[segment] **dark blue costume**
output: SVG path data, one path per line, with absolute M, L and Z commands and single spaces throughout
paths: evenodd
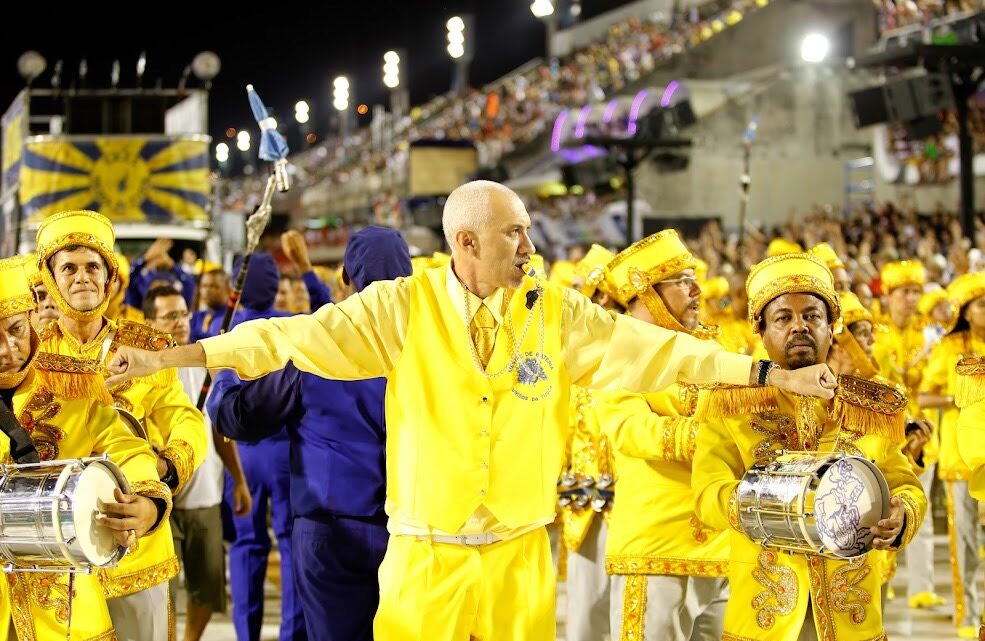
M 182 296 L 185 300 L 188 307 L 192 309 L 196 283 L 195 278 L 176 264 L 169 270 L 161 271 L 149 269 L 144 258 L 140 257 L 132 263 L 129 284 L 124 296 L 124 303 L 138 310 L 142 308 L 143 299 L 146 294 L 150 284 L 155 280 L 166 280 L 181 291 Z
M 283 419 L 273 425 L 251 415 L 244 430 L 258 430 L 238 445 L 239 455 L 253 501 L 253 509 L 249 515 L 233 518 L 235 537 L 229 549 L 230 587 L 233 605 L 232 618 L 238 641 L 259 641 L 263 615 L 264 594 L 263 587 L 271 545 L 267 527 L 267 505 L 271 506 L 271 519 L 281 559 L 281 585 L 282 589 L 280 641 L 303 641 L 306 637 L 303 611 L 296 592 L 293 571 L 291 538 L 292 534 L 290 446 Z M 266 253 L 256 253 L 251 260 L 240 300 L 240 308 L 234 316 L 231 326 L 254 319 L 291 315 L 272 308 L 279 284 L 280 276 L 274 259 Z M 225 372 L 216 379 L 207 403 L 210 410 L 224 397 L 224 391 L 240 382 L 232 372 Z M 232 485 L 227 477 L 226 502 L 232 505 Z
M 346 382 L 329 380 L 301 372 L 290 363 L 285 369 L 253 381 L 237 384 L 227 371 L 220 374 L 222 394 L 213 394 L 208 409 L 217 431 L 236 440 L 263 438 L 284 423 L 290 436 L 291 498 L 294 517 L 293 540 L 295 580 L 302 602 L 311 641 L 372 641 L 372 623 L 379 601 L 378 568 L 383 559 L 388 539 L 385 511 L 385 443 L 384 410 L 385 378 Z M 407 245 L 397 231 L 370 226 L 351 236 L 344 258 L 345 270 L 357 292 L 373 282 L 411 275 L 411 267 Z

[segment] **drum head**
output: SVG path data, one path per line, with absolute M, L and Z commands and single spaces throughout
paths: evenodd
M 818 533 L 825 548 L 835 556 L 846 558 L 856 557 L 870 550 L 873 537 L 870 531 L 877 522 L 889 515 L 889 490 L 885 478 L 873 463 L 860 457 L 845 457 L 832 463 L 823 474 L 817 486 L 814 503 L 814 517 Z
M 88 560 L 95 566 L 104 566 L 118 559 L 118 546 L 112 535 L 111 530 L 95 521 L 95 516 L 99 511 L 98 500 L 105 502 L 115 502 L 114 489 L 119 488 L 125 491 L 113 470 L 106 464 L 99 460 L 88 465 L 80 476 L 73 502 L 73 518 L 79 545 Z

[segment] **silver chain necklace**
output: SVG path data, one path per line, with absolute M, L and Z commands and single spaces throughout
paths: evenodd
M 495 379 L 509 372 L 515 371 L 520 372 L 524 367 L 523 356 L 517 347 L 523 345 L 530 329 L 533 313 L 528 314 L 519 342 L 516 339 L 508 304 L 504 320 L 504 324 L 509 342 L 510 359 L 502 369 L 494 373 L 488 373 L 482 365 L 470 329 L 472 321 L 472 315 L 468 290 L 463 283 L 459 280 L 463 295 L 466 336 L 474 364 L 479 372 L 489 379 Z M 538 301 L 540 321 L 539 352 L 543 354 L 544 342 L 544 315 L 543 297 L 539 296 Z

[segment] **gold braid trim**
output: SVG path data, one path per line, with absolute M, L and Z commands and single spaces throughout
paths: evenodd
M 842 332 L 835 335 L 835 341 L 844 349 L 851 359 L 853 364 L 857 370 L 856 375 L 862 378 L 870 379 L 879 374 L 879 366 L 874 357 L 866 353 L 853 334 L 846 327 Z
M 722 641 L 760 641 L 760 640 L 737 635 L 727 632 L 723 632 Z M 888 641 L 888 638 L 885 633 L 881 633 L 878 635 L 868 639 L 859 639 L 856 641 Z
M 6 318 L 21 313 L 33 311 L 36 306 L 33 294 L 28 293 L 1 300 L 0 301 L 0 318 Z
M 173 505 L 173 496 L 169 487 L 164 482 L 153 480 L 142 480 L 131 484 L 131 494 L 137 494 L 152 499 L 159 499 L 164 501 L 166 505 L 164 512 L 159 517 L 158 521 L 144 536 L 149 536 L 155 533 L 163 523 L 168 523 Z
M 626 575 L 667 575 L 709 577 L 713 578 L 724 577 L 728 575 L 728 560 L 706 560 L 651 556 L 623 555 L 606 555 L 605 567 L 607 574 Z
M 736 482 L 729 494 L 728 498 L 727 513 L 729 524 L 735 531 L 745 534 L 741 524 L 739 513 L 737 494 L 739 482 Z
M 134 347 L 149 351 L 160 351 L 178 346 L 176 342 L 171 335 L 154 329 L 147 325 L 131 320 L 122 319 L 117 322 L 117 327 L 113 342 L 114 348 L 122 345 Z M 140 379 L 150 383 L 166 387 L 174 383 L 178 380 L 176 368 L 167 368 Z
M 39 377 L 48 388 L 57 396 L 67 399 L 92 399 L 103 405 L 112 405 L 112 398 L 104 383 L 102 365 L 98 361 L 42 352 L 36 358 L 36 370 Z
M 955 403 L 959 408 L 963 408 L 985 399 L 985 357 L 962 359 L 957 365 L 956 370 L 958 374 L 955 392 Z
M 883 436 L 899 443 L 904 441 L 905 410 L 907 406 L 907 399 L 906 395 L 890 386 L 856 377 L 843 375 L 839 377 L 839 384 L 832 407 L 832 416 L 842 427 L 857 433 Z
M 958 536 L 955 518 L 954 491 L 954 482 L 948 479 L 945 483 L 946 508 L 949 550 L 949 558 L 952 575 L 954 603 L 955 612 L 954 621 L 956 627 L 963 625 L 967 609 L 966 596 L 962 579 L 958 553 Z
M 645 615 L 647 604 L 647 575 L 628 575 L 626 581 L 623 599 L 623 611 L 622 630 L 620 641 L 641 641 L 645 639 L 644 633 Z
M 900 548 L 906 547 L 912 540 L 918 531 L 922 521 L 918 512 L 916 503 L 912 496 L 907 492 L 902 492 L 893 495 L 900 499 L 905 515 L 905 525 Z
M 833 572 L 830 581 L 831 607 L 836 612 L 848 614 L 852 623 L 858 625 L 864 622 L 868 613 L 868 608 L 872 601 L 872 595 L 860 585 L 871 572 L 872 566 L 867 564 L 864 556 L 853 559 Z
M 113 576 L 106 570 L 101 568 L 96 570 L 102 587 L 105 598 L 110 599 L 130 595 L 169 580 L 178 575 L 180 567 L 179 562 L 175 555 L 169 559 L 149 568 L 139 570 L 130 574 Z
M 776 617 L 789 615 L 794 609 L 798 600 L 799 593 L 796 575 L 793 570 L 778 563 L 778 556 L 776 552 L 771 550 L 762 550 L 758 558 L 759 567 L 753 569 L 752 576 L 764 589 L 753 598 L 750 605 L 756 612 L 756 619 L 760 628 L 766 630 L 772 629 L 776 622 Z
M 694 417 L 697 422 L 720 419 L 724 417 L 748 413 L 755 414 L 776 411 L 778 406 L 776 389 L 771 387 L 749 386 L 722 386 L 714 388 L 702 390 L 699 394 Z
M 184 486 L 191 476 L 195 469 L 194 451 L 191 445 L 185 441 L 178 439 L 170 439 L 165 448 L 161 451 L 160 455 L 173 463 L 176 469 L 178 477 L 178 486 L 173 490 L 173 494 L 178 494 Z
M 31 600 L 27 583 L 27 573 L 11 573 L 6 575 L 10 591 L 11 603 L 11 617 L 16 633 L 17 638 L 21 641 L 37 641 L 37 636 L 34 624 L 34 619 L 31 613 Z

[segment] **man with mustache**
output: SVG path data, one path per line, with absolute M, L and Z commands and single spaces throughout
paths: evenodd
M 596 392 L 596 414 L 613 452 L 619 494 L 609 515 L 609 532 L 605 551 L 606 569 L 612 576 L 610 617 L 613 639 L 623 641 L 717 641 L 721 636 L 727 589 L 728 534 L 705 526 L 696 518 L 690 481 L 697 426 L 692 416 L 697 398 L 697 386 L 678 382 L 655 393 Z M 687 334 L 703 340 L 714 340 L 715 331 L 698 323 L 701 289 L 695 277 L 696 260 L 672 228 L 649 236 L 619 253 L 606 267 L 607 289 L 629 315 L 646 323 Z
M 712 527 L 730 530 L 729 582 L 731 593 L 725 616 L 723 641 L 800 641 L 843 638 L 871 641 L 885 638 L 879 599 L 880 576 L 868 554 L 847 561 L 796 552 L 784 553 L 750 539 L 741 527 L 739 482 L 753 465 L 767 463 L 784 451 L 846 452 L 873 460 L 885 476 L 891 493 L 890 515 L 871 528 L 875 550 L 898 549 L 914 536 L 926 511 L 927 500 L 902 450 L 906 397 L 891 386 L 843 375 L 833 401 L 810 398 L 767 387 L 721 387 L 701 392 L 696 413 L 699 422 L 692 480 L 698 519 Z M 767 372 L 766 380 L 777 371 L 796 371 L 824 361 L 831 346 L 833 327 L 842 313 L 830 270 L 816 257 L 806 254 L 790 254 L 767 259 L 753 267 L 748 278 L 749 316 L 776 368 Z
M 387 511 L 391 536 L 380 572 L 380 603 L 373 627 L 379 641 L 451 641 L 475 637 L 488 641 L 540 641 L 555 637 L 554 575 L 545 525 L 553 521 L 567 429 L 570 385 L 652 392 L 676 381 L 744 383 L 758 381 L 759 370 L 750 357 L 726 353 L 717 345 L 621 316 L 614 317 L 579 293 L 560 287 L 524 271 L 535 250 L 527 234 L 531 222 L 521 199 L 508 187 L 488 181 L 473 181 L 454 190 L 445 202 L 443 225 L 453 262 L 411 277 L 376 283 L 336 305 L 325 306 L 312 314 L 247 322 L 227 334 L 163 352 L 128 349 L 118 351 L 110 366 L 110 385 L 176 365 L 231 368 L 252 379 L 294 362 L 299 369 L 337 380 L 387 377 L 386 414 Z M 778 372 L 771 382 L 793 391 L 831 397 L 834 380 L 824 364 L 796 372 Z
M 174 344 L 172 337 L 129 319 L 114 321 L 105 316 L 118 272 L 118 260 L 114 252 L 115 234 L 110 220 L 93 211 L 65 211 L 47 217 L 37 229 L 37 258 L 42 280 L 63 316 L 49 325 L 41 335 L 41 350 L 102 363 L 124 345 L 158 350 Z M 109 389 L 114 403 L 145 423 L 152 444 L 159 452 L 157 463 L 160 478 L 176 495 L 201 463 L 207 446 L 203 417 L 190 402 L 173 368 Z M 162 641 L 169 637 L 168 582 L 179 570 L 169 523 L 165 522 L 135 550 L 126 556 L 116 568 L 97 570 L 119 640 Z

